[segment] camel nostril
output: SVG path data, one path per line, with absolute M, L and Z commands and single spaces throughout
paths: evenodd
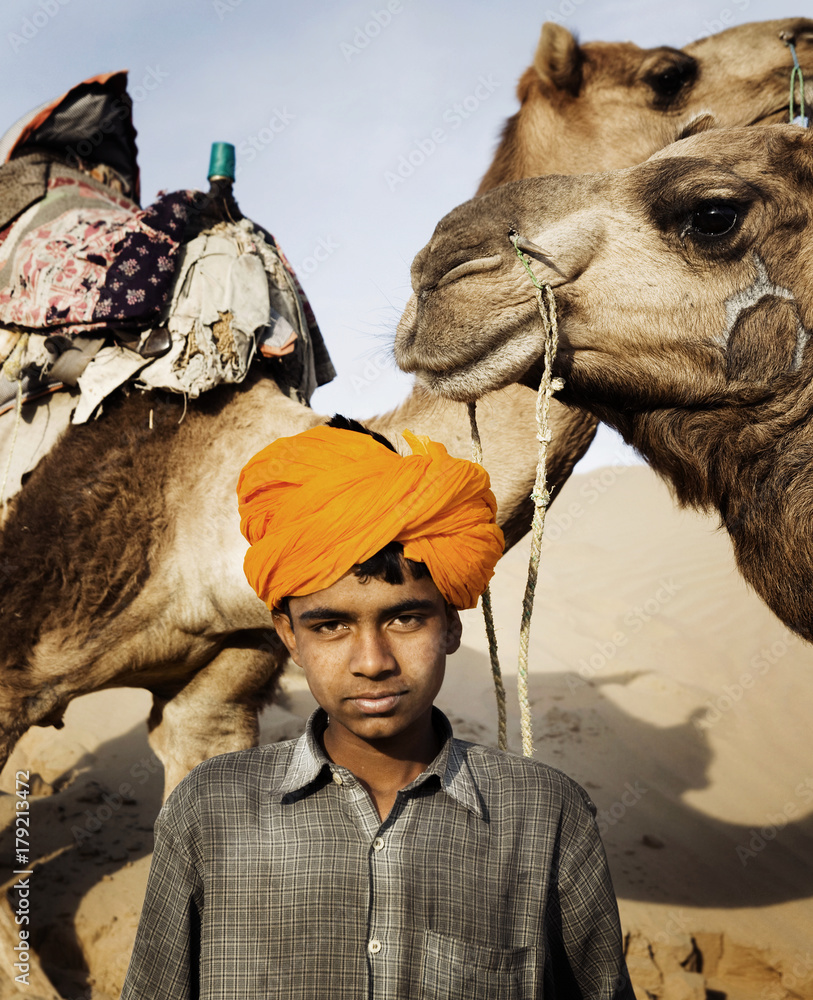
M 518 234 L 516 230 L 513 229 L 509 231 L 509 239 L 516 250 L 520 251 L 538 260 L 550 269 L 554 271 L 562 277 L 568 277 L 557 267 L 548 251 L 543 249 L 533 242 Z
M 438 288 L 471 274 L 488 272 L 499 267 L 502 262 L 502 255 L 498 254 L 479 258 L 462 262 L 445 273 L 434 287 Z

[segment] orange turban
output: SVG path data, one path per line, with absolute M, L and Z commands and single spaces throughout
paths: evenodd
M 367 434 L 320 425 L 295 436 L 278 439 L 254 456 L 242 470 L 237 487 L 242 532 L 250 544 L 243 566 L 249 583 L 270 609 L 278 608 L 285 596 L 304 596 L 331 586 L 355 565 L 364 562 L 391 541 L 402 542 L 406 558 L 425 563 L 438 589 L 451 604 L 461 609 L 474 607 L 490 579 L 504 546 L 502 531 L 495 523 L 496 502 L 483 467 L 448 455 L 444 445 L 403 432 L 414 454 L 403 458 Z

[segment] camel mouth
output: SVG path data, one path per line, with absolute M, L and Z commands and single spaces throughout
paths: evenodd
M 428 366 L 425 362 L 413 361 L 411 370 L 423 386 L 434 395 L 464 403 L 474 402 L 489 393 L 520 381 L 523 376 L 537 365 L 544 348 L 544 339 L 538 326 L 534 324 L 530 326 L 524 325 L 514 333 L 504 331 L 486 356 L 441 369 Z
M 394 345 L 395 361 L 402 371 L 415 375 L 419 383 L 431 394 L 458 402 L 472 402 L 489 393 L 517 382 L 537 365 L 544 352 L 544 331 L 539 319 L 536 296 L 529 294 L 531 284 L 518 283 L 516 299 L 478 311 L 472 317 L 462 306 L 457 290 L 465 288 L 467 277 L 498 269 L 506 263 L 505 255 L 495 254 L 461 262 L 450 269 L 431 286 L 420 287 L 411 297 L 399 322 Z M 484 292 L 474 298 L 482 304 L 491 301 Z
M 748 124 L 748 127 L 768 122 L 775 124 L 788 123 L 789 101 L 786 96 L 784 101 L 776 106 L 755 116 Z M 809 118 L 810 114 L 809 108 L 813 107 L 813 83 L 805 82 L 804 93 L 804 98 L 806 113 Z M 775 118 L 778 119 L 774 122 L 770 120 Z
M 788 113 L 788 103 L 786 100 L 783 105 L 779 107 L 772 108 L 757 115 L 748 123 L 746 127 L 750 127 L 764 123 L 777 124 L 781 122 L 776 122 L 770 121 L 775 118 L 780 117 L 786 120 Z

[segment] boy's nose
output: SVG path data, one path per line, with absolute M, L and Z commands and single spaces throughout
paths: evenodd
M 372 677 L 395 669 L 396 662 L 386 638 L 376 630 L 371 630 L 358 636 L 352 664 L 353 672 L 360 675 Z

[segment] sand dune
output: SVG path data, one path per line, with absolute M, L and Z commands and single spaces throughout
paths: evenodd
M 537 756 L 578 778 L 595 800 L 610 860 L 628 947 L 628 960 L 639 997 L 775 1000 L 813 997 L 813 733 L 807 719 L 813 650 L 791 635 L 745 586 L 735 570 L 729 541 L 713 519 L 676 509 L 665 487 L 644 467 L 621 467 L 572 478 L 549 514 L 531 643 L 530 687 Z M 37 863 L 32 880 L 32 942 L 61 997 L 116 998 L 125 971 L 149 867 L 152 822 L 160 804 L 161 774 L 146 741 L 147 694 L 121 689 L 84 697 L 69 707 L 64 730 L 34 730 L 25 736 L 5 770 L 0 787 L 9 791 L 17 768 L 37 774 L 30 829 Z M 451 661 L 439 704 L 452 717 L 458 736 L 496 742 L 496 714 L 486 644 L 478 611 L 465 615 L 464 647 Z M 509 704 L 510 744 L 519 747 L 515 678 L 519 609 L 526 571 L 527 543 L 510 552 L 499 565 L 493 591 Z M 261 733 L 265 742 L 297 735 L 314 702 L 294 671 L 285 680 L 283 701 L 264 714 Z M 3 796 L 0 856 L 6 885 L 12 882 L 11 796 Z M 16 995 L 8 981 L 0 986 L 0 997 Z

